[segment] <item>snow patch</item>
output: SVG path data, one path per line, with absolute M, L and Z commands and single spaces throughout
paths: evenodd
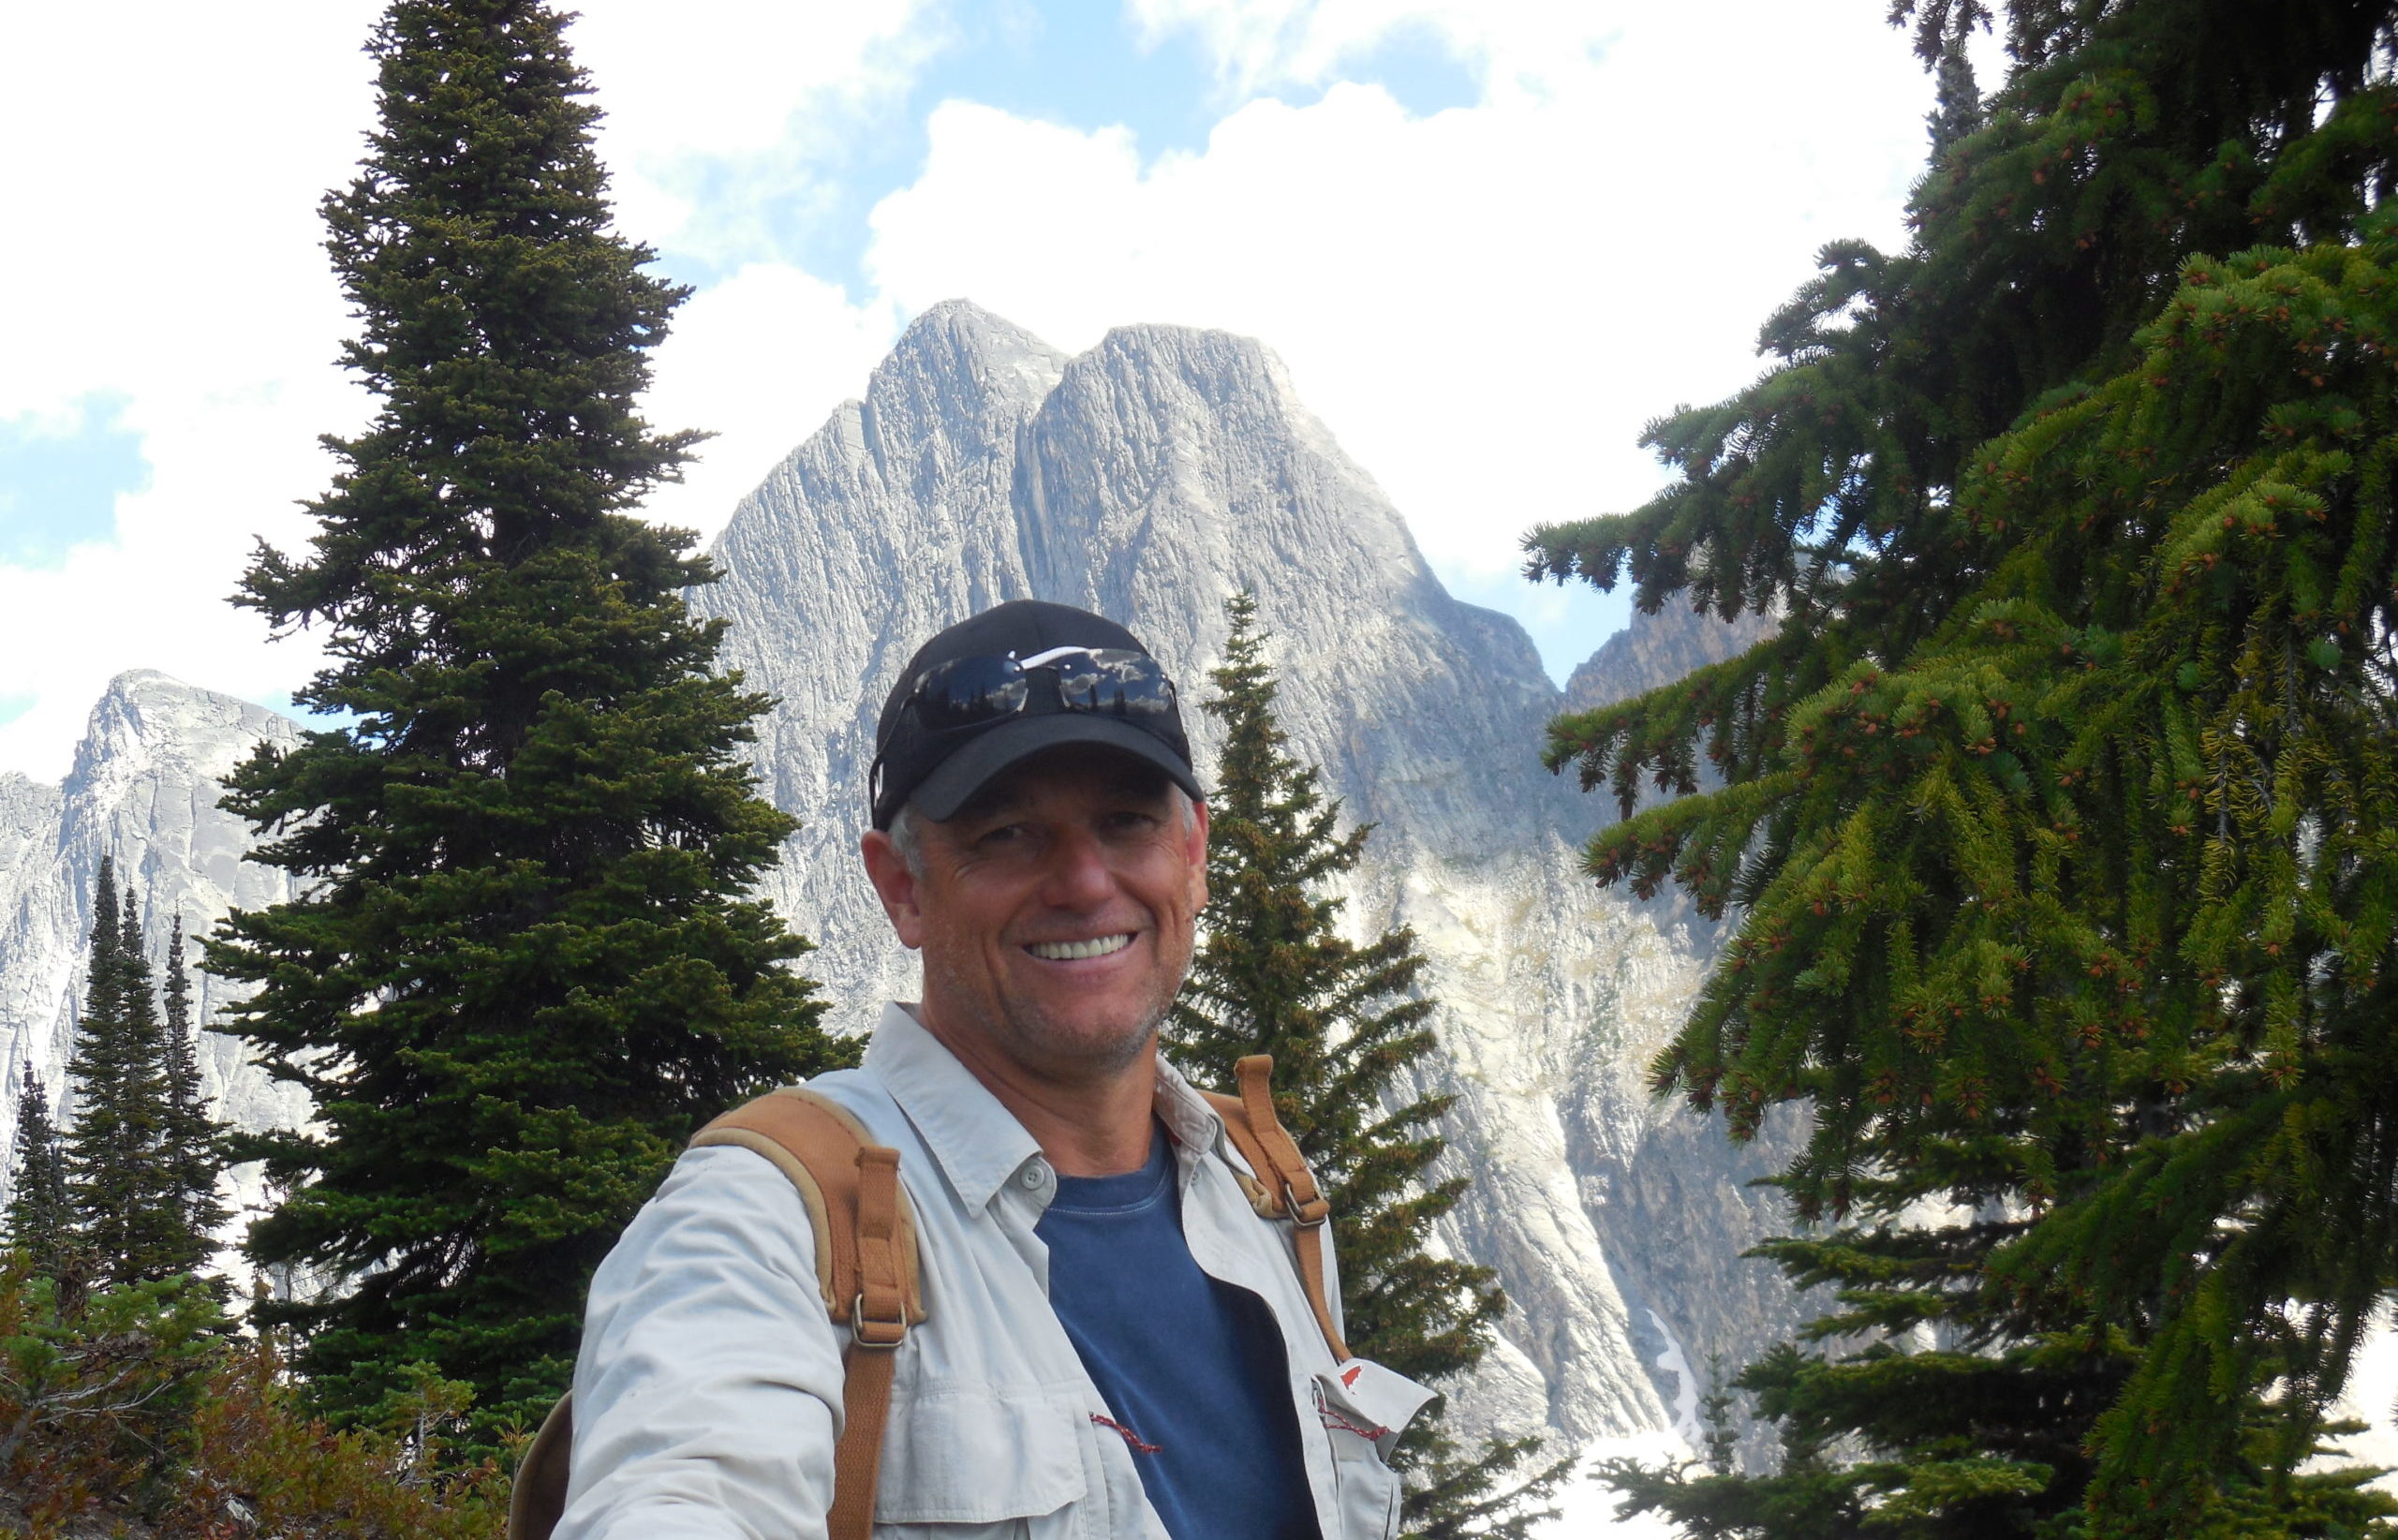
M 1533 1532 L 1538 1540 L 1583 1540 L 1584 1536 L 1604 1535 L 1615 1540 L 1678 1540 L 1678 1529 L 1661 1514 L 1647 1513 L 1627 1518 L 1618 1516 L 1621 1496 L 1599 1479 L 1598 1469 L 1607 1461 L 1627 1458 L 1650 1465 L 1676 1463 L 1693 1459 L 1692 1447 L 1676 1433 L 1659 1431 L 1621 1437 L 1598 1439 L 1588 1445 L 1571 1481 L 1553 1498 L 1558 1516 Z
M 2398 1409 L 2392 1406 L 2393 1386 L 2398 1386 L 2398 1316 L 2389 1303 L 2377 1307 L 2372 1321 L 2358 1344 L 2346 1389 L 2328 1411 L 2334 1419 L 2354 1419 L 2368 1424 L 2363 1430 L 2331 1442 L 2348 1460 L 2384 1468 L 2388 1473 L 2372 1485 L 2398 1495 Z
M 1655 1310 L 1650 1308 L 1647 1312 L 1651 1325 L 1665 1343 L 1665 1349 L 1653 1362 L 1658 1369 L 1677 1376 L 1678 1387 L 1674 1399 L 1674 1430 L 1689 1446 L 1697 1447 L 1703 1436 L 1698 1412 L 1701 1396 L 1700 1387 L 1682 1346 Z

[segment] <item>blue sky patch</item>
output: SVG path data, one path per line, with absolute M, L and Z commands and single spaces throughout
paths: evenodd
M 1369 52 L 1344 61 L 1339 72 L 1340 80 L 1381 86 L 1411 117 L 1424 118 L 1450 109 L 1477 106 L 1484 97 L 1484 84 L 1465 63 L 1458 58 L 1432 29 L 1421 25 L 1398 28 L 1384 36 Z M 1294 105 L 1310 105 L 1324 94 L 1320 90 L 1295 94 L 1285 90 L 1270 93 Z
M 769 250 L 707 255 L 667 247 L 658 264 L 672 278 L 702 289 L 726 277 L 744 261 L 771 257 L 843 286 L 853 300 L 873 291 L 863 263 L 872 232 L 867 216 L 877 201 L 916 182 L 929 155 L 928 119 L 940 102 L 962 99 L 1083 132 L 1119 126 L 1131 131 L 1145 167 L 1172 153 L 1202 153 L 1214 126 L 1241 104 L 1227 95 L 1203 45 L 1183 30 L 1147 45 L 1118 0 L 1021 1 L 959 10 L 949 43 L 918 72 L 906 95 L 850 125 L 846 143 L 808 170 L 806 185 L 786 190 L 762 211 Z M 1336 72 L 1340 81 L 1379 84 L 1412 115 L 1422 116 L 1480 101 L 1482 84 L 1429 28 L 1398 28 Z M 757 168 L 745 158 L 728 157 L 688 166 L 669 183 L 702 207 L 736 205 Z M 1321 100 L 1325 88 L 1272 88 L 1261 93 L 1298 107 Z
M 297 722 L 305 730 L 324 732 L 350 729 L 363 719 L 357 713 L 345 709 L 315 711 L 297 703 L 289 691 L 252 697 L 254 703 Z
M 141 434 L 122 424 L 128 398 L 119 392 L 102 392 L 83 395 L 74 405 L 74 427 L 61 435 L 32 415 L 0 421 L 0 565 L 56 569 L 73 545 L 114 538 L 116 496 L 146 488 L 152 477 Z M 7 701 L 0 698 L 0 721 L 7 720 Z
M 1607 594 L 1583 583 L 1531 585 L 1514 572 L 1479 577 L 1440 570 L 1441 582 L 1455 599 L 1509 615 L 1526 629 L 1553 681 L 1562 687 L 1571 673 L 1612 635 L 1629 624 L 1632 611 L 1629 583 Z
M 958 14 L 948 44 L 917 73 L 907 95 L 851 123 L 840 149 L 811 167 L 807 185 L 784 190 L 762 214 L 771 252 L 727 253 L 721 261 L 668 245 L 658 264 L 672 278 L 702 288 L 726 277 L 743 261 L 769 256 L 843 286 L 853 299 L 873 291 L 863 264 L 872 232 L 867 215 L 879 200 L 918 180 L 929 153 L 928 118 L 943 100 L 970 100 L 1024 117 L 1085 130 L 1119 125 L 1132 129 L 1146 161 L 1175 149 L 1201 149 L 1222 111 L 1213 78 L 1198 50 L 1177 39 L 1145 50 L 1116 0 L 1048 0 L 1041 6 L 1004 4 Z M 757 172 L 745 158 L 699 161 L 668 180 L 702 207 L 740 203 L 741 184 Z

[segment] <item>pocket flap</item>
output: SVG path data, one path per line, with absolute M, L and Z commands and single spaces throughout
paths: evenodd
M 875 1518 L 878 1523 L 985 1523 L 1044 1516 L 1081 1498 L 1087 1491 L 1076 1402 L 1054 1399 L 1039 1390 L 1007 1392 L 978 1384 L 925 1386 L 893 1408 L 876 1494 Z
M 1331 1373 L 1318 1372 L 1315 1376 L 1320 1409 L 1327 1426 L 1348 1430 L 1373 1444 L 1378 1452 L 1386 1457 L 1405 1429 L 1435 1392 L 1378 1364 L 1365 1359 L 1351 1359 Z

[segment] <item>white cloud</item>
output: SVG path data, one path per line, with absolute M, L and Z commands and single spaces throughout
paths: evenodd
M 906 313 L 962 293 L 1071 348 L 1127 320 L 1221 325 L 1266 338 L 1290 361 L 1301 391 L 1387 487 L 1449 576 L 1502 589 L 1524 526 L 1633 502 L 1658 476 L 1631 441 L 1642 422 L 1678 401 L 1715 398 L 1750 377 L 1754 331 L 1830 236 L 1892 236 L 1930 94 L 1901 37 L 1853 0 L 1578 7 L 1527 0 L 1134 0 L 1133 13 L 1162 47 L 1196 37 L 1237 90 L 1330 84 L 1309 106 L 1253 99 L 1228 110 L 1203 150 L 1148 160 L 1122 131 L 1074 132 L 957 101 L 935 111 L 923 174 L 875 210 L 862 295 L 801 271 L 776 231 L 832 197 L 860 133 L 886 132 L 925 61 L 955 42 L 944 0 L 702 0 L 666 11 L 643 0 L 586 0 L 573 37 L 610 112 L 603 133 L 629 232 L 729 272 L 690 303 L 659 359 L 653 422 L 722 429 L 689 484 L 656 500 L 659 515 L 704 528 L 862 378 Z M 371 115 L 370 0 L 252 0 L 236 9 L 132 0 L 111 7 L 20 6 L 0 10 L 0 205 L 16 215 L 0 280 L 20 301 L 0 380 L 0 418 L 68 422 L 71 404 L 94 391 L 122 393 L 154 476 L 118 502 L 118 540 L 78 549 L 60 570 L 0 570 L 0 698 L 38 698 L 0 733 L 0 766 L 57 776 L 106 677 L 142 665 L 257 698 L 289 689 L 309 669 L 306 644 L 266 646 L 258 617 L 225 605 L 256 533 L 290 545 L 308 533 L 295 502 L 322 491 L 330 468 L 314 436 L 355 426 L 369 405 L 333 364 L 345 308 L 321 255 L 317 200 L 349 177 Z M 1482 104 L 1414 119 L 1375 86 L 1336 82 L 1382 41 L 1409 31 L 1442 39 L 1490 84 Z M 1590 599 L 1510 590 L 1519 614 L 1555 614 Z
M 677 314 L 673 335 L 659 352 L 655 386 L 644 407 L 649 421 L 661 429 L 703 427 L 715 433 L 681 485 L 661 488 L 648 500 L 646 512 L 665 522 L 713 534 L 749 491 L 842 400 L 859 394 L 866 376 L 895 340 L 899 318 L 886 302 L 852 305 L 838 289 L 787 265 L 756 263 L 696 295 Z
M 829 99 L 856 103 L 902 89 L 931 37 L 912 35 L 929 17 L 929 0 L 847 0 L 843 3 L 759 5 L 756 0 L 681 0 L 670 9 L 648 0 L 581 0 L 570 41 L 608 108 L 612 150 L 637 159 L 681 155 L 722 155 L 768 149 L 784 142 L 793 113 Z
M 1124 131 L 1076 132 L 960 101 L 938 109 L 925 175 L 877 207 L 867 268 L 905 311 L 962 293 L 1068 348 L 1087 347 L 1113 323 L 1168 320 L 1222 327 L 1264 337 L 1288 360 L 1302 393 L 1392 494 L 1435 562 L 1462 578 L 1494 579 L 1517 564 L 1516 537 L 1534 523 L 1627 507 L 1656 486 L 1660 472 L 1634 441 L 1643 422 L 1680 403 L 1719 398 L 1754 376 L 1756 326 L 1809 273 L 1814 249 L 1835 236 L 1895 239 L 1905 183 L 1920 161 L 1928 86 L 1906 47 L 1869 6 L 1743 3 L 1591 11 L 1585 32 L 1603 51 L 1559 52 L 1546 87 L 1415 119 L 1376 86 L 1337 83 L 1311 106 L 1253 99 L 1220 122 L 1204 151 L 1145 162 Z M 1260 4 L 1252 33 L 1311 37 L 1339 1 L 1315 9 Z M 1523 53 L 1524 38 L 1487 23 L 1494 52 Z M 1524 36 L 1553 42 L 1547 7 Z
M 598 141 L 612 169 L 623 227 L 643 240 L 719 262 L 759 259 L 774 246 L 763 221 L 767 209 L 821 194 L 826 165 L 862 116 L 894 104 L 947 36 L 935 0 L 813 0 L 797 4 L 738 0 L 685 0 L 670 7 L 649 0 L 583 0 L 570 40 L 607 110 Z
M 0 413 L 60 420 L 66 404 L 93 391 L 119 392 L 154 472 L 147 488 L 118 498 L 116 540 L 81 546 L 60 570 L 0 570 L 0 694 L 35 696 L 30 711 L 0 729 L 0 765 L 52 777 L 62 772 L 90 705 L 113 673 L 146 665 L 247 694 L 272 693 L 305 673 L 306 647 L 262 648 L 259 621 L 226 605 L 256 531 L 288 541 L 304 533 L 292 502 L 322 488 L 326 466 L 313 436 L 356 423 L 363 404 L 329 365 L 342 327 L 343 306 L 319 248 L 317 199 L 348 173 L 371 111 L 371 66 L 359 51 L 377 8 L 366 0 L 288 0 L 227 9 L 155 1 L 101 7 L 16 6 L 0 13 L 0 202 L 19 216 L 0 257 L 0 289 L 20 296 L 0 382 Z
M 73 427 L 76 401 L 94 391 L 119 392 L 154 474 L 145 490 L 118 498 L 116 540 L 81 546 L 56 570 L 0 569 L 0 701 L 33 696 L 31 708 L 0 727 L 0 766 L 52 779 L 64 772 L 91 704 L 116 672 L 148 666 L 253 699 L 280 695 L 305 678 L 317 656 L 309 637 L 268 646 L 260 618 L 227 605 L 256 534 L 296 546 L 310 531 L 296 501 L 322 492 L 332 468 L 315 437 L 356 427 L 370 405 L 333 365 L 346 309 L 322 251 L 318 200 L 351 176 L 373 114 L 373 64 L 363 54 L 380 0 L 253 0 L 235 7 L 134 0 L 108 7 L 0 7 L 0 203 L 16 216 L 0 255 L 0 290 L 18 297 L 0 378 L 0 418 Z M 785 5 L 699 0 L 667 10 L 633 0 L 591 0 L 574 38 L 612 109 L 606 148 L 628 160 L 626 225 L 651 240 L 677 235 L 681 219 L 659 182 L 693 156 L 757 152 L 791 138 L 792 122 L 887 88 L 917 3 Z M 703 478 L 741 445 L 751 407 L 780 399 L 801 369 L 753 355 L 704 412 L 680 418 L 708 366 L 661 363 L 660 419 L 728 425 Z M 690 308 L 675 359 L 722 358 L 723 325 L 777 340 L 807 308 L 803 289 L 743 276 Z M 865 365 L 817 342 L 812 354 L 855 376 Z

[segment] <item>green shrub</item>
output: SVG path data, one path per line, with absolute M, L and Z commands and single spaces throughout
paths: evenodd
M 226 1540 L 251 1533 L 289 1540 L 494 1540 L 504 1531 L 508 1473 L 496 1460 L 448 1469 L 443 1437 L 471 1404 L 468 1390 L 417 1365 L 384 1427 L 336 1432 L 303 1414 L 273 1336 L 242 1336 L 207 1282 L 187 1276 L 76 1296 L 12 1252 L 0 1262 L 0 1536 L 44 1540 L 116 1535 L 150 1540 Z

